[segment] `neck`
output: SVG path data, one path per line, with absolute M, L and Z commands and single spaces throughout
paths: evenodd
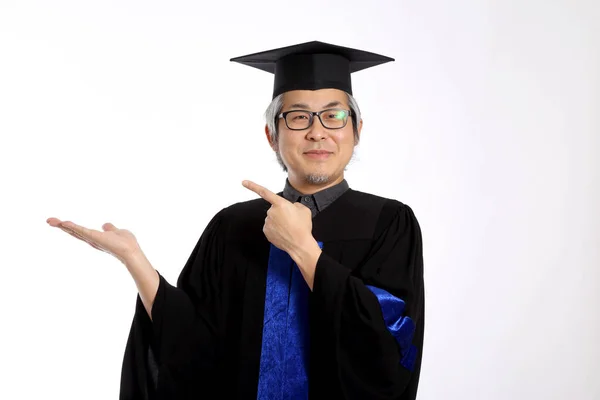
M 292 187 L 293 187 L 298 191 L 303 194 L 310 195 L 336 185 L 344 180 L 344 175 L 342 174 L 335 179 L 322 184 L 312 184 L 308 182 L 304 178 L 300 178 L 290 173 L 288 175 L 288 179 Z

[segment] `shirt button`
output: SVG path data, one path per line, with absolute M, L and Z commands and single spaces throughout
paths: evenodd
M 309 198 L 311 197 L 306 196 L 303 200 L 308 203 L 308 201 L 309 203 L 311 199 Z

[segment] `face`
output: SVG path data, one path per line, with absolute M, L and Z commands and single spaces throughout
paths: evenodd
M 279 153 L 279 157 L 287 167 L 289 181 L 305 184 L 332 184 L 342 180 L 344 170 L 351 158 L 356 144 L 354 136 L 352 119 L 349 115 L 346 127 L 339 129 L 326 129 L 315 115 L 312 125 L 308 129 L 297 131 L 288 129 L 284 120 L 279 118 L 278 124 L 279 138 L 278 143 L 271 143 L 273 150 Z M 349 110 L 348 100 L 345 92 L 335 89 L 323 89 L 319 90 L 301 90 L 286 92 L 283 97 L 283 105 L 282 112 L 297 110 L 320 111 L 331 108 L 338 108 Z M 359 134 L 362 127 L 362 120 L 358 128 Z

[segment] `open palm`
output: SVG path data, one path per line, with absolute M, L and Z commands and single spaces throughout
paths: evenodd
M 56 218 L 50 218 L 46 221 L 51 227 L 56 227 L 85 242 L 97 249 L 103 251 L 112 255 L 124 263 L 132 256 L 141 251 L 138 243 L 134 235 L 128 230 L 116 228 L 112 223 L 105 223 L 102 227 L 103 231 L 89 229 L 69 221 L 62 221 Z

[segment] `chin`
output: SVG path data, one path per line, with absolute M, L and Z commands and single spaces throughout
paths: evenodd
M 332 177 L 328 174 L 318 173 L 308 173 L 310 174 L 306 174 L 304 178 L 307 183 L 315 185 L 325 184 L 330 182 Z

